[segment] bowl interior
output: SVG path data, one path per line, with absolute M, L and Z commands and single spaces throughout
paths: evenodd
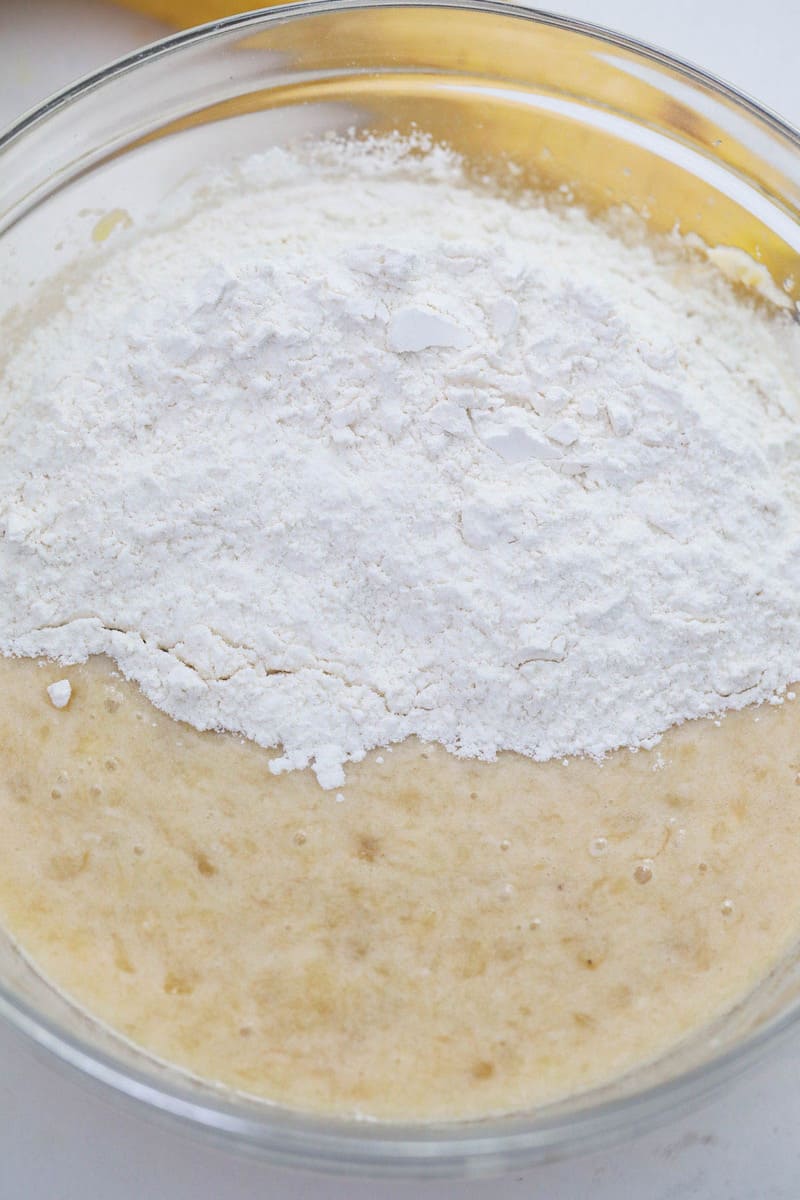
M 45 280 L 38 304 L 57 303 L 61 272 L 113 251 L 115 229 L 130 220 L 144 228 L 149 217 L 177 201 L 193 173 L 298 137 L 354 130 L 377 133 L 422 131 L 460 151 L 473 171 L 498 177 L 504 185 L 559 193 L 597 212 L 627 204 L 659 232 L 678 226 L 710 243 L 738 247 L 762 262 L 790 299 L 800 298 L 800 142 L 793 132 L 728 89 L 671 60 L 602 31 L 493 3 L 415 4 L 334 0 L 252 14 L 171 38 L 60 95 L 0 139 L 0 313 L 13 325 L 13 310 Z M 284 1161 L 332 1170 L 449 1175 L 505 1170 L 634 1131 L 698 1098 L 792 1027 L 800 999 L 800 959 L 788 962 L 734 1013 L 670 1055 L 609 1087 L 536 1113 L 479 1123 L 406 1127 L 314 1120 L 230 1095 L 154 1061 L 72 1007 L 8 943 L 0 945 L 0 1010 L 47 1052 L 119 1091 L 206 1132 Z

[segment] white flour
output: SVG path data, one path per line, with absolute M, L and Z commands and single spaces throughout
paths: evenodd
M 800 455 L 797 326 L 755 310 L 706 266 L 617 241 L 578 212 L 519 206 L 466 185 L 445 154 L 410 159 L 396 146 L 271 153 L 216 184 L 216 201 L 171 230 L 125 240 L 88 281 L 76 283 L 63 310 L 40 324 L 14 353 L 2 382 L 0 651 L 73 661 L 108 652 L 158 707 L 199 727 L 233 730 L 283 751 L 273 770 L 313 765 L 324 787 L 341 787 L 344 763 L 413 733 L 471 757 L 512 749 L 538 759 L 650 744 L 672 723 L 773 696 L 800 673 Z

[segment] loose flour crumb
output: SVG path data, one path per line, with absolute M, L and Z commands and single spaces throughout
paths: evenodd
M 71 683 L 67 679 L 62 679 L 52 684 L 47 687 L 47 693 L 53 706 L 59 709 L 65 708 L 69 704 L 72 693 Z

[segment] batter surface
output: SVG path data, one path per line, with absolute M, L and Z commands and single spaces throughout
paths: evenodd
M 230 735 L 198 732 L 158 712 L 102 658 L 71 668 L 0 658 L 0 919 L 45 975 L 88 1010 L 154 1054 L 234 1088 L 307 1110 L 398 1118 L 466 1117 L 526 1108 L 602 1083 L 660 1054 L 728 1009 L 768 972 L 799 935 L 800 903 L 796 886 L 800 840 L 800 705 L 790 700 L 672 729 L 656 751 L 620 752 L 606 761 L 535 762 L 507 753 L 494 763 L 455 759 L 437 747 L 408 742 L 350 766 L 341 792 L 323 792 L 310 770 L 275 777 L 268 771 L 269 752 Z M 55 709 L 45 689 L 66 676 L 74 689 L 67 708 Z

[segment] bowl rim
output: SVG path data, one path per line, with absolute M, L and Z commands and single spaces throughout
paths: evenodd
M 237 29 L 245 30 L 248 26 L 347 10 L 390 8 L 424 8 L 477 11 L 515 17 L 590 37 L 653 62 L 715 92 L 767 125 L 796 148 L 800 148 L 800 131 L 773 110 L 726 80 L 682 57 L 663 50 L 649 43 L 598 24 L 527 5 L 523 0 L 291 0 L 291 2 L 256 8 L 169 34 L 132 52 L 114 59 L 103 67 L 78 78 L 27 111 L 0 131 L 0 151 L 4 151 L 13 141 L 55 113 L 105 84 L 155 60 Z
M 175 1068 L 168 1079 L 121 1063 L 113 1054 L 98 1048 L 41 1013 L 0 980 L 0 1017 L 52 1063 L 97 1083 L 113 1093 L 232 1148 L 256 1152 L 277 1164 L 336 1174 L 446 1178 L 496 1174 L 532 1165 L 546 1158 L 589 1150 L 644 1130 L 694 1106 L 734 1076 L 754 1065 L 800 1026 L 800 1001 L 728 1050 L 665 1081 L 570 1112 L 537 1112 L 476 1120 L 444 1122 L 381 1122 L 350 1117 L 323 1117 L 265 1102 L 258 1117 L 225 1088 L 198 1098 L 190 1074 Z M 677 56 L 597 24 L 562 16 L 509 0 L 298 0 L 219 19 L 167 36 L 122 57 L 63 88 L 0 131 L 0 155 L 49 118 L 106 85 L 154 61 L 232 32 L 341 11 L 414 8 L 480 12 L 521 19 L 592 38 L 656 64 L 731 103 L 779 136 L 792 151 L 800 150 L 800 133 L 784 119 L 732 85 Z

